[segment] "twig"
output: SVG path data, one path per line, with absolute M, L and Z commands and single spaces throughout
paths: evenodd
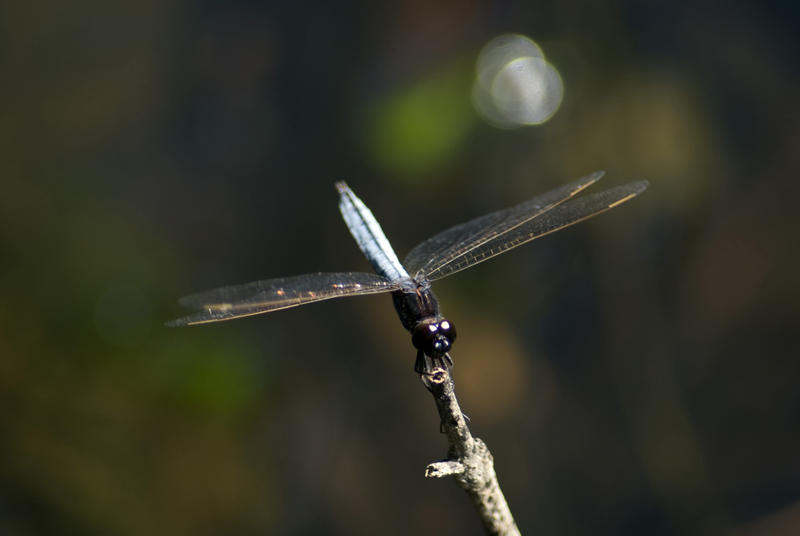
M 496 535 L 511 536 L 520 534 L 498 482 L 494 469 L 492 455 L 483 441 L 472 436 L 455 395 L 453 381 L 448 371 L 442 368 L 436 368 L 428 375 L 422 376 L 423 383 L 433 395 L 440 415 L 442 430 L 446 434 L 449 445 L 447 460 L 432 463 L 427 466 L 425 476 L 429 478 L 438 478 L 452 475 L 472 500 L 486 529 L 488 534 Z

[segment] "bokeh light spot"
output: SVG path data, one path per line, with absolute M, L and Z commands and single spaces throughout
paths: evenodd
M 489 42 L 480 53 L 477 63 L 475 80 L 472 93 L 473 103 L 478 113 L 489 123 L 499 128 L 516 128 L 521 126 L 542 124 L 553 116 L 558 109 L 563 97 L 563 83 L 557 70 L 546 61 L 540 47 L 527 37 L 519 35 L 502 35 Z

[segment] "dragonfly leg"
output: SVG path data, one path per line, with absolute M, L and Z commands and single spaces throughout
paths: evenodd
M 422 375 L 426 375 L 430 372 L 430 368 L 428 365 L 426 357 L 423 351 L 419 350 L 415 361 L 414 370 L 418 374 Z
M 453 361 L 451 357 L 450 358 L 449 353 L 446 353 L 442 356 L 444 357 L 443 363 L 442 363 L 444 368 L 444 362 L 445 360 L 446 362 L 446 368 L 450 369 L 449 368 L 453 366 Z
M 453 361 L 447 352 L 440 356 L 430 357 L 426 356 L 424 352 L 420 350 L 417 355 L 414 368 L 414 371 L 419 374 L 424 375 L 430 374 L 433 369 L 438 368 L 443 368 L 449 370 L 453 365 Z
M 438 356 L 430 358 L 431 363 L 432 367 L 437 368 L 442 368 L 448 370 L 453 366 L 453 362 L 449 354 L 445 353 L 445 354 Z

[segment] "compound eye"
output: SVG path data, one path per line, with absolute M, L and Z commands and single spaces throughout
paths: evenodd
M 452 343 L 456 337 L 456 331 L 455 327 L 449 320 L 443 319 L 438 325 L 439 328 L 438 331 L 442 336 L 448 339 Z
M 432 323 L 419 323 L 414 329 L 412 335 L 412 343 L 417 350 L 421 350 L 427 354 L 430 354 L 433 348 L 433 344 L 437 336 L 438 328 L 436 324 Z

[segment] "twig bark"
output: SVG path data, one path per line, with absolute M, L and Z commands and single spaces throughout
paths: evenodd
M 434 397 L 441 420 L 442 431 L 446 434 L 449 446 L 447 460 L 432 463 L 427 466 L 425 476 L 429 478 L 439 478 L 452 475 L 460 487 L 464 489 L 473 502 L 488 534 L 508 536 L 520 535 L 495 474 L 492 455 L 483 441 L 472 436 L 454 393 L 454 383 L 448 371 L 442 368 L 436 368 L 428 375 L 422 376 L 423 382 Z

